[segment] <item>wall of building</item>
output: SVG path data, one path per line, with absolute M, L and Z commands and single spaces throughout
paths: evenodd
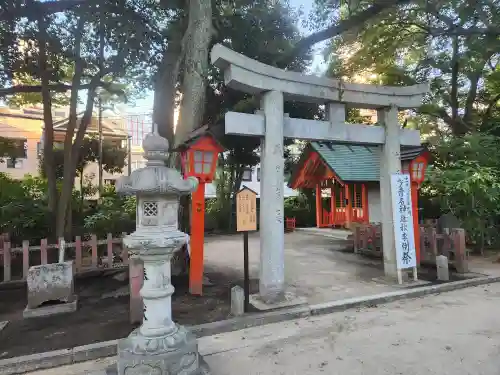
M 248 179 L 242 181 L 241 186 L 245 186 L 251 189 L 257 193 L 257 197 L 260 197 L 260 164 L 252 168 L 251 173 L 247 174 Z M 216 187 L 214 183 L 210 183 L 212 184 L 207 184 L 205 192 L 205 198 L 216 198 Z M 284 198 L 296 196 L 298 195 L 298 191 L 293 189 L 289 188 L 285 181 L 284 188 Z
M 11 164 L 6 162 L 0 163 L 0 172 L 6 173 L 13 178 L 21 179 L 28 174 L 38 176 L 38 144 L 40 141 L 41 135 L 42 121 L 36 120 L 7 117 L 1 116 L 2 112 L 10 113 L 0 108 L 0 135 L 5 138 L 9 138 L 15 140 L 25 141 L 24 145 L 26 152 L 26 158 L 17 158 L 15 164 Z

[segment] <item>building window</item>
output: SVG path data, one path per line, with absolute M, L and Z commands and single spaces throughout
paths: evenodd
M 245 168 L 245 170 L 243 172 L 242 181 L 248 182 L 252 181 L 252 168 Z
M 21 169 L 23 166 L 22 160 L 17 159 L 7 158 L 6 160 L 6 164 L 7 168 L 12 169 Z
M 261 167 L 257 168 L 257 181 L 259 181 L 260 183 L 261 177 L 261 168 L 259 168 Z

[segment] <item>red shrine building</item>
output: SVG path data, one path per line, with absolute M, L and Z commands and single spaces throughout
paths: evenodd
M 289 182 L 289 186 L 294 189 L 303 188 L 316 188 L 316 226 L 320 228 L 329 227 L 340 227 L 351 228 L 351 223 L 381 223 L 380 190 L 380 146 L 374 145 L 350 145 L 331 142 L 311 142 L 306 147 L 301 156 L 298 164 L 295 168 Z M 401 158 L 403 173 L 409 173 L 412 181 L 412 208 L 415 227 L 418 222 L 418 190 L 425 177 L 425 171 L 429 161 L 430 155 L 425 146 L 417 147 L 401 147 Z

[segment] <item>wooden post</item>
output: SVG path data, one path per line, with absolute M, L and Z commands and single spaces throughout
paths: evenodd
M 360 185 L 362 186 L 361 199 L 362 199 L 361 206 L 362 206 L 363 218 L 362 222 L 366 224 L 370 223 L 369 222 L 369 218 L 368 203 L 368 199 L 366 185 L 364 184 Z
M 249 231 L 253 231 L 257 230 L 256 205 L 256 198 L 257 194 L 249 188 L 243 187 L 236 195 L 236 208 L 237 230 L 239 232 L 243 232 L 244 276 L 244 312 L 249 312 L 249 308 L 250 304 L 249 300 L 250 290 L 249 261 L 249 252 L 248 235 Z
M 30 265 L 29 264 L 29 242 L 28 240 L 24 240 L 22 243 L 23 263 L 23 280 L 26 280 L 27 278 L 28 273 Z
M 249 308 L 250 304 L 249 300 L 250 290 L 249 264 L 249 256 L 248 231 L 244 231 L 246 232 L 243 232 L 244 236 L 244 288 L 244 311 L 245 313 L 249 312 Z
M 47 239 L 42 239 L 40 245 L 40 251 L 41 263 L 42 265 L 46 265 L 48 261 L 47 250 Z
M 75 264 L 76 270 L 77 272 L 81 270 L 82 268 L 82 245 L 81 238 L 80 236 L 76 236 L 75 239 Z
M 98 260 L 97 243 L 97 237 L 94 233 L 92 236 L 91 234 L 90 246 L 91 244 L 91 256 L 92 268 L 96 268 L 98 264 Z
M 352 215 L 352 202 L 350 194 L 349 186 L 346 182 L 345 187 L 345 227 L 346 229 L 350 229 L 351 225 Z
M 455 228 L 457 229 L 452 229 L 452 238 L 455 254 L 455 266 L 458 273 L 464 273 L 468 272 L 468 261 L 466 251 L 465 233 L 464 229 L 460 228 Z
M 10 242 L 4 242 L 3 245 L 3 259 L 4 281 L 10 281 L 11 279 L 11 246 Z
M 429 239 L 431 250 L 432 256 L 432 258 L 435 262 L 435 258 L 438 254 L 437 237 L 436 229 L 437 228 L 433 227 L 428 231 L 430 232 Z
M 107 238 L 107 257 L 108 267 L 111 269 L 113 266 L 113 241 L 112 234 L 110 233 L 108 233 Z
M 204 226 L 205 204 L 205 183 L 200 181 L 198 188 L 192 195 L 191 227 L 190 250 L 189 288 L 192 295 L 202 295 L 203 283 L 204 255 Z
M 352 184 L 352 195 L 351 214 L 351 220 L 352 222 L 356 222 L 358 218 L 358 206 L 356 198 L 356 184 Z
M 316 223 L 318 228 L 320 228 L 322 223 L 322 206 L 321 187 L 319 181 L 316 186 Z
M 331 203 L 332 221 L 332 225 L 334 226 L 337 224 L 336 205 L 335 186 L 332 186 L 331 191 Z
M 411 185 L 412 207 L 413 222 L 414 234 L 415 246 L 417 266 L 418 264 L 419 266 L 421 257 L 420 252 L 420 231 L 418 219 L 418 184 L 414 182 Z

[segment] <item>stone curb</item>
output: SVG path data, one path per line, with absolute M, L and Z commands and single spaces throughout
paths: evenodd
M 493 283 L 500 282 L 500 276 L 470 279 L 385 293 L 372 296 L 353 298 L 312 305 L 280 309 L 268 312 L 233 318 L 226 320 L 189 327 L 197 337 L 209 336 L 268 324 L 286 321 L 310 316 L 314 316 L 337 312 L 359 307 L 366 307 L 401 300 L 419 297 Z M 112 340 L 67 349 L 29 355 L 0 360 L 0 375 L 13 375 L 82 362 L 116 355 L 117 340 Z

